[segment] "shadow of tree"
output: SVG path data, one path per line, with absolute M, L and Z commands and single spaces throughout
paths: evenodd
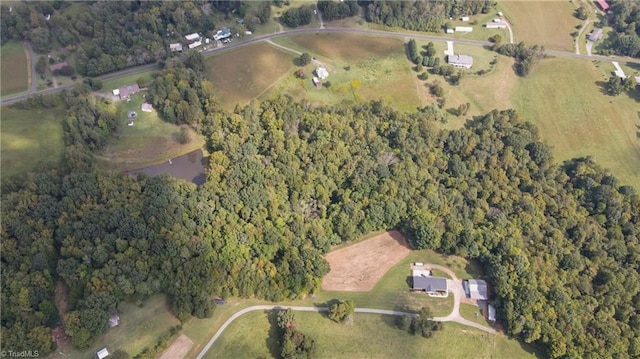
M 280 339 L 282 335 L 281 331 L 277 323 L 277 318 L 278 310 L 266 310 L 265 313 L 267 317 L 270 326 L 269 329 L 268 335 L 266 339 L 266 344 L 269 349 L 269 351 L 274 358 L 279 358 L 281 353 L 280 352 Z

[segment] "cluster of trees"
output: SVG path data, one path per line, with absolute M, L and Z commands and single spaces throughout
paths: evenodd
M 609 16 L 608 25 L 612 27 L 614 31 L 610 32 L 609 38 L 602 44 L 612 50 L 617 54 L 625 56 L 640 57 L 640 24 L 640 3 L 633 0 L 621 0 L 615 2 L 608 11 L 611 15 Z
M 629 76 L 624 79 L 616 75 L 612 75 L 609 79 L 607 83 L 607 91 L 610 95 L 615 96 L 619 95 L 623 92 L 629 92 L 634 90 L 637 84 L 634 76 Z
M 312 58 L 309 53 L 305 52 L 304 51 L 296 60 L 296 65 L 299 66 L 303 67 L 306 66 L 311 63 L 312 59 Z
M 405 29 L 419 31 L 440 32 L 447 18 L 465 15 L 472 15 L 480 13 L 488 13 L 494 5 L 492 0 L 484 0 L 480 1 L 472 0 L 446 1 L 430 1 L 426 0 L 410 1 L 399 1 L 376 0 L 365 2 L 365 17 L 366 21 L 378 24 L 382 24 L 392 27 L 400 27 Z
M 68 96 L 68 113 L 63 123 L 64 137 L 66 146 L 80 146 L 92 151 L 100 150 L 104 148 L 110 138 L 120 130 L 120 123 L 116 107 L 111 105 L 108 101 L 88 95 Z
M 313 13 L 310 7 L 306 5 L 303 5 L 297 8 L 291 8 L 285 11 L 281 17 L 282 23 L 289 27 L 294 28 L 300 26 L 308 25 L 311 21 Z
M 329 308 L 328 318 L 334 321 L 339 323 L 351 319 L 355 312 L 355 303 L 351 300 L 346 300 L 344 301 L 338 301 L 330 305 Z
M 429 338 L 432 337 L 434 332 L 437 331 L 442 330 L 443 326 L 441 322 L 434 321 L 433 316 L 429 307 L 422 307 L 417 316 L 410 316 L 406 315 L 397 317 L 397 324 L 398 328 L 407 331 L 413 335 L 420 335 L 425 338 Z
M 415 39 L 411 39 L 407 42 L 406 46 L 407 58 L 415 64 L 418 64 L 419 62 L 418 48 Z
M 520 76 L 527 76 L 538 61 L 544 57 L 544 47 L 536 45 L 528 47 L 525 46 L 524 42 L 520 42 L 517 44 L 504 44 L 497 47 L 494 46 L 497 52 L 503 55 L 515 58 L 516 60 L 514 67 L 515 72 Z
M 290 309 L 282 310 L 277 313 L 277 322 L 281 333 L 280 350 L 280 355 L 282 359 L 309 359 L 314 357 L 316 346 L 316 341 L 296 328 L 295 313 Z
M 329 21 L 337 19 L 341 19 L 358 15 L 360 8 L 356 0 L 339 1 L 327 0 L 319 0 L 317 3 L 318 10 L 320 11 L 324 20 Z
M 117 3 L 105 1 L 94 3 L 72 3 L 56 1 L 52 2 L 25 2 L 13 4 L 11 14 L 8 5 L 3 4 L 1 8 L 0 35 L 1 41 L 16 40 L 29 40 L 38 53 L 47 53 L 55 46 L 65 47 L 70 51 L 77 51 L 77 71 L 82 75 L 95 76 L 132 66 L 155 62 L 166 57 L 168 43 L 180 39 L 182 34 L 197 32 L 207 32 L 213 30 L 215 26 L 213 20 L 216 10 L 210 3 L 194 2 L 131 2 Z M 270 12 L 262 11 L 260 16 L 268 18 Z M 48 14 L 52 16 L 48 22 L 44 17 Z
M 191 52 L 185 63 L 177 62 L 174 67 L 167 66 L 160 75 L 156 77 L 148 89 L 148 100 L 157 109 L 160 116 L 170 123 L 196 125 L 204 119 L 205 113 L 216 110 L 217 103 L 213 93 L 213 84 L 204 77 L 204 65 L 201 53 Z
M 414 113 L 400 113 L 377 101 L 355 105 L 317 107 L 280 97 L 227 112 L 205 105 L 199 126 L 210 154 L 206 183 L 201 187 L 165 176 L 136 178 L 76 168 L 72 173 L 40 173 L 26 179 L 23 187 L 2 193 L 2 288 L 2 348 L 29 347 L 47 352 L 52 349 L 48 329 L 58 321 L 53 298 L 56 280 L 69 286 L 69 312 L 63 319 L 75 345 L 83 347 L 104 330 L 108 319 L 122 299 L 165 292 L 171 300 L 171 309 L 183 320 L 210 315 L 214 308 L 212 296 L 252 296 L 277 301 L 314 292 L 330 268 L 322 256 L 333 245 L 356 239 L 366 232 L 390 228 L 403 228 L 413 248 L 428 248 L 477 260 L 485 267 L 496 296 L 496 306 L 508 334 L 546 346 L 549 357 L 636 357 L 640 355 L 640 274 L 640 198 L 634 188 L 622 184 L 588 158 L 570 160 L 559 167 L 533 125 L 522 121 L 513 110 L 493 111 L 456 130 L 442 130 L 433 122 L 443 115 L 432 106 Z M 177 86 L 179 95 L 196 85 L 186 73 L 183 81 L 174 81 L 184 69 L 179 67 L 165 71 L 156 81 Z M 296 351 L 305 340 L 295 335 L 290 338 Z M 417 333 L 423 334 L 424 326 L 415 326 Z

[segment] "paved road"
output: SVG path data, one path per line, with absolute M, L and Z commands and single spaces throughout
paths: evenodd
M 30 70 L 31 84 L 29 92 L 33 93 L 37 91 L 38 78 L 37 77 L 38 75 L 36 71 L 36 63 L 37 61 L 36 56 L 34 52 L 30 43 L 31 42 L 25 41 L 25 45 L 29 53 L 30 61 Z
M 402 32 L 391 32 L 379 30 L 348 28 L 325 28 L 321 29 L 296 29 L 284 31 L 278 33 L 259 36 L 246 40 L 232 43 L 224 46 L 207 50 L 202 52 L 204 56 L 226 51 L 235 48 L 275 38 L 301 34 L 328 33 L 348 33 L 368 36 L 400 38 L 403 39 L 408 37 L 426 41 L 445 41 L 449 40 L 457 43 L 478 46 L 484 46 L 489 47 L 491 43 L 484 41 L 465 39 L 450 39 L 443 36 L 430 35 Z M 595 55 L 591 56 L 564 51 L 550 50 L 545 50 L 546 54 L 551 56 L 577 58 L 592 60 L 640 63 L 640 59 L 617 57 L 611 57 Z M 21 94 L 7 97 L 0 100 L 0 106 L 23 100 L 37 94 L 47 94 L 59 92 L 69 88 L 73 87 L 73 84 L 69 85 L 37 91 L 29 94 Z M 159 68 L 157 64 L 148 64 L 100 76 L 97 78 L 105 80 L 122 77 Z
M 506 24 L 509 34 L 509 41 L 512 45 L 514 42 L 514 37 L 512 28 L 510 23 L 506 17 L 503 17 L 503 19 Z

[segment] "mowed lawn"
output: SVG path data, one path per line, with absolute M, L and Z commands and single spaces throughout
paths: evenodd
M 21 42 L 8 42 L 0 48 L 0 91 L 2 96 L 8 95 L 25 91 L 28 89 L 28 69 L 26 56 L 24 46 Z
M 52 109 L 26 110 L 12 109 L 5 106 L 2 110 L 0 126 L 1 130 L 0 137 L 1 154 L 0 158 L 2 178 L 7 178 L 42 169 L 44 167 L 56 167 L 62 158 L 64 149 L 62 122 L 65 116 L 65 110 L 60 108 Z
M 117 103 L 121 129 L 117 137 L 111 140 L 104 151 L 96 155 L 99 164 L 104 168 L 119 171 L 133 170 L 155 165 L 203 147 L 204 141 L 200 135 L 189 129 L 191 141 L 184 145 L 177 142 L 177 137 L 180 132 L 179 126 L 166 122 L 159 118 L 157 112 L 141 112 L 141 105 L 144 101 L 144 91 L 132 96 L 130 102 L 121 101 Z M 137 111 L 137 117 L 134 121 L 134 126 L 128 126 L 127 116 L 130 111 Z
M 265 43 L 259 43 L 241 47 L 215 56 L 205 58 L 207 77 L 214 85 L 216 94 L 221 100 L 222 106 L 231 111 L 237 104 L 244 105 L 264 92 L 281 77 L 286 74 L 294 67 L 293 60 L 295 56 Z
M 167 298 L 163 295 L 156 295 L 143 302 L 142 306 L 129 302 L 121 302 L 118 309 L 121 323 L 116 327 L 111 328 L 104 334 L 91 343 L 90 347 L 84 350 L 73 349 L 70 345 L 57 351 L 51 355 L 52 359 L 94 358 L 96 351 L 106 347 L 112 353 L 119 349 L 126 351 L 132 358 L 146 348 L 155 346 L 160 337 L 169 333 L 171 328 L 180 324 L 179 320 L 171 314 L 168 308 Z
M 514 32 L 514 42 L 524 41 L 528 45 L 542 45 L 549 49 L 569 51 L 574 51 L 574 46 L 573 39 L 570 34 L 577 29 L 573 28 L 582 21 L 574 17 L 573 13 L 576 8 L 573 3 L 569 1 L 549 0 L 538 0 L 534 1 L 526 0 L 503 0 L 498 2 L 498 9 L 502 11 L 509 21 Z M 503 42 L 505 38 L 503 35 Z M 506 38 L 508 40 L 508 34 Z
M 428 339 L 411 335 L 395 327 L 395 317 L 379 315 L 355 313 L 353 325 L 346 325 L 334 323 L 319 313 L 295 312 L 296 323 L 299 330 L 315 339 L 317 348 L 315 357 L 331 359 L 348 358 L 421 358 L 425 357 L 444 358 L 537 358 L 532 348 L 523 346 L 517 341 L 500 334 L 494 335 L 454 323 L 445 323 L 443 331 L 435 333 L 433 337 Z M 207 353 L 206 358 L 265 358 L 278 357 L 277 330 L 269 321 L 270 312 L 255 311 L 244 315 L 230 325 Z
M 551 58 L 540 62 L 529 76 L 518 80 L 511 94 L 511 101 L 523 118 L 536 124 L 540 130 L 541 137 L 552 146 L 556 161 L 562 161 L 574 157 L 593 156 L 598 164 L 611 170 L 624 184 L 630 184 L 640 189 L 640 139 L 637 135 L 640 118 L 638 101 L 624 94 L 614 97 L 604 94 L 602 85 L 609 77 L 608 71 L 610 64 L 602 63 L 597 67 L 591 62 L 579 59 Z

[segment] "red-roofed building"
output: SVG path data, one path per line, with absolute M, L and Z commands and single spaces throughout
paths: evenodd
M 63 68 L 68 66 L 67 62 L 64 62 L 55 64 L 49 66 L 50 71 L 53 72 L 57 70 L 59 70 Z
M 596 2 L 599 4 L 603 11 L 605 11 L 610 7 L 606 1 L 607 0 L 597 0 Z

